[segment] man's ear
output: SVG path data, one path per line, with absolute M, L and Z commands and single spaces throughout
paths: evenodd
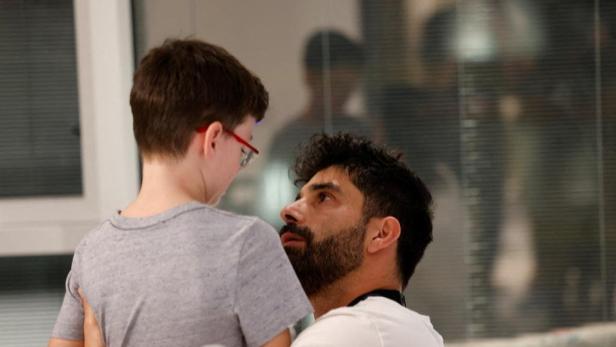
M 224 130 L 222 123 L 217 121 L 210 124 L 205 132 L 203 136 L 202 149 L 205 157 L 209 156 L 215 152 L 220 140 L 222 137 Z
M 376 218 L 374 222 L 368 225 L 369 230 L 368 234 L 369 238 L 368 242 L 367 251 L 370 254 L 376 253 L 391 246 L 391 245 L 396 243 L 400 236 L 401 228 L 400 224 L 397 218 L 390 216 L 382 218 Z

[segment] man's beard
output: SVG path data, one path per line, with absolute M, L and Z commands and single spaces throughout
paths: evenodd
M 366 225 L 362 220 L 357 225 L 333 234 L 318 242 L 314 242 L 314 233 L 308 228 L 302 228 L 292 224 L 285 225 L 281 230 L 281 234 L 287 231 L 295 233 L 305 239 L 305 248 L 285 247 L 285 250 L 306 294 L 310 296 L 320 291 L 359 267 L 363 259 L 363 247 Z

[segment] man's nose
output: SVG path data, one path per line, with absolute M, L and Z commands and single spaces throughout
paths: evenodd
M 286 223 L 301 224 L 304 222 L 304 219 L 301 207 L 303 203 L 301 199 L 289 204 L 282 208 L 280 215 L 281 219 Z

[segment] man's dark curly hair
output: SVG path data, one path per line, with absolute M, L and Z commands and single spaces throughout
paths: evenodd
M 319 171 L 332 167 L 338 167 L 346 171 L 354 185 L 361 191 L 365 198 L 363 208 L 364 218 L 393 216 L 398 219 L 401 226 L 401 232 L 397 247 L 397 258 L 401 282 L 405 288 L 427 246 L 432 240 L 432 197 L 424 183 L 400 160 L 400 156 L 372 143 L 367 139 L 348 134 L 341 133 L 332 136 L 323 134 L 315 135 L 302 149 L 294 165 L 295 184 L 299 186 L 305 184 Z

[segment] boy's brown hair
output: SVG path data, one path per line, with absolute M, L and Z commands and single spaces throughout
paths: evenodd
M 133 129 L 140 152 L 144 157 L 157 156 L 176 158 L 183 157 L 197 128 L 219 120 L 226 129 L 232 130 L 250 114 L 258 121 L 262 119 L 268 106 L 268 94 L 260 80 L 223 48 L 197 40 L 189 40 L 167 40 L 162 46 L 154 48 L 142 59 L 133 77 L 133 85 L 130 96 L 130 103 L 133 115 Z

